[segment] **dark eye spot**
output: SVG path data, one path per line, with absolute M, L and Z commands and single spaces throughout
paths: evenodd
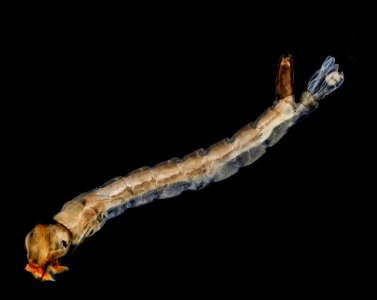
M 63 247 L 66 248 L 67 247 L 67 243 L 64 239 L 62 242 Z

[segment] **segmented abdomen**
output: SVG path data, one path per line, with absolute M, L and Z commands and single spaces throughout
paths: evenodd
M 232 138 L 225 139 L 211 146 L 207 149 L 200 149 L 188 155 L 181 159 L 175 158 L 159 164 L 153 167 L 144 167 L 136 170 L 123 177 L 116 178 L 106 183 L 101 187 L 95 190 L 79 196 L 65 204 L 61 212 L 56 215 L 54 219 L 65 226 L 72 232 L 74 244 L 78 244 L 99 230 L 108 219 L 118 216 L 127 209 L 145 204 L 157 199 L 167 198 L 176 196 L 186 190 L 198 190 L 213 182 L 221 181 L 236 173 L 240 168 L 251 164 L 264 154 L 267 148 L 275 144 L 307 109 L 303 105 L 297 106 L 293 101 L 293 97 L 278 101 L 275 105 L 264 112 L 254 124 L 250 123 L 234 134 Z
M 113 218 L 124 212 L 125 209 L 142 205 L 157 199 L 174 197 L 186 190 L 198 190 L 213 182 L 221 181 L 235 174 L 240 168 L 251 164 L 264 154 L 267 148 L 275 144 L 286 132 L 292 124 L 290 120 L 276 123 L 272 130 L 270 122 L 275 122 L 277 117 L 284 120 L 280 113 L 269 109 L 253 126 L 252 122 L 240 130 L 230 138 L 225 139 L 207 149 L 200 149 L 186 156 L 182 159 L 175 158 L 157 165 L 152 168 L 146 167 L 136 170 L 123 178 L 119 178 L 93 193 L 102 197 L 110 197 L 107 218 Z

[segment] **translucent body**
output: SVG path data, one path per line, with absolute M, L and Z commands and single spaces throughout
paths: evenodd
M 257 119 L 255 123 L 251 123 L 242 128 L 231 137 L 223 140 L 207 149 L 200 149 L 180 159 L 174 158 L 153 167 L 144 167 L 130 173 L 124 177 L 118 177 L 106 183 L 102 187 L 83 194 L 66 203 L 58 214 L 53 217 L 58 225 L 39 225 L 27 236 L 25 244 L 28 252 L 29 263 L 26 269 L 36 277 L 45 280 L 51 280 L 53 274 L 66 269 L 58 265 L 57 259 L 66 254 L 69 248 L 63 246 L 67 244 L 77 246 L 103 227 L 106 221 L 123 213 L 126 209 L 146 204 L 156 199 L 162 199 L 176 196 L 186 190 L 198 190 L 213 182 L 217 182 L 225 179 L 234 174 L 242 167 L 250 165 L 265 153 L 267 148 L 275 145 L 298 120 L 309 113 L 318 106 L 317 100 L 321 99 L 338 88 L 344 80 L 343 74 L 339 72 L 334 58 L 328 57 L 318 71 L 310 79 L 307 90 L 303 93 L 299 101 L 295 102 L 293 95 L 293 73 L 291 56 L 284 56 L 280 59 L 277 84 L 277 94 L 279 99 Z

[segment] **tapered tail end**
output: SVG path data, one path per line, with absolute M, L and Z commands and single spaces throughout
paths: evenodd
M 311 78 L 308 84 L 308 90 L 315 100 L 319 100 L 323 98 L 327 95 L 331 93 L 341 86 L 344 80 L 344 76 L 343 73 L 338 71 L 339 65 L 335 63 L 335 57 L 328 56 L 322 65 L 320 69 L 316 72 L 314 74 Z

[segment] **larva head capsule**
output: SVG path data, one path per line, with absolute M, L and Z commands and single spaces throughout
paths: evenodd
M 39 224 L 26 236 L 25 245 L 27 252 L 28 263 L 25 269 L 34 275 L 34 277 L 43 281 L 53 281 L 54 279 L 53 275 L 63 272 L 69 268 L 58 265 L 58 259 L 67 254 L 70 248 L 72 239 L 70 231 L 62 225 L 58 224 L 53 224 L 45 225 Z

